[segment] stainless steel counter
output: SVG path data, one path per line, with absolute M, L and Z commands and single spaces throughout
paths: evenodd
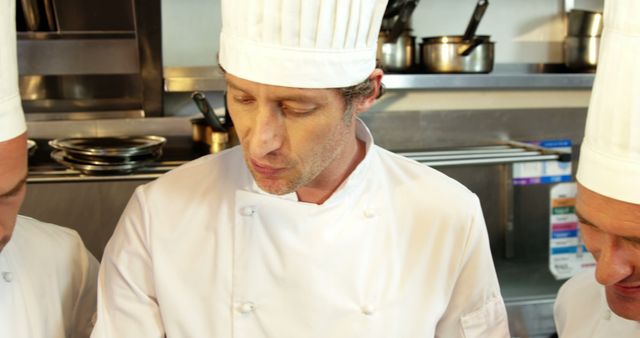
M 496 89 L 589 89 L 593 86 L 594 73 L 572 73 L 564 65 L 556 64 L 497 64 L 492 72 L 487 74 L 399 74 L 387 73 L 383 78 L 383 82 L 388 90 L 459 90 Z M 226 88 L 220 68 L 214 67 L 169 67 L 164 69 L 165 92 L 189 92 L 197 90 L 210 91 L 222 91 Z

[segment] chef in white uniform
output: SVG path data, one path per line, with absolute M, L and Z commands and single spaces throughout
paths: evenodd
M 508 337 L 507 317 L 490 252 L 488 237 L 478 198 L 461 184 L 430 168 L 379 148 L 358 116 L 373 104 L 380 90 L 382 72 L 375 68 L 376 41 L 386 1 L 372 0 L 325 1 L 311 0 L 223 0 L 220 64 L 226 72 L 228 107 L 242 146 L 195 160 L 136 190 L 106 248 L 99 277 L 98 318 L 92 337 L 235 337 L 322 338 Z
M 40 222 L 17 214 L 25 194 L 25 182 L 27 167 L 26 127 L 19 96 L 16 53 L 15 0 L 0 0 L 0 338 L 65 338 L 88 337 L 92 327 L 92 318 L 95 312 L 98 263 L 85 248 L 77 233 L 72 230 Z
M 575 276 L 563 285 L 559 292 L 555 307 L 556 324 L 560 338 L 617 337 L 640 337 L 640 57 L 640 2 L 633 0 L 606 0 L 604 11 L 604 29 L 601 42 L 600 59 L 595 79 L 577 175 L 578 187 L 576 210 L 579 217 L 582 236 L 587 248 L 595 256 L 597 263 L 595 271 L 588 271 Z

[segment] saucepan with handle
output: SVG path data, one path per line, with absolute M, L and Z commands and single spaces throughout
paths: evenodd
M 420 46 L 421 57 L 420 58 L 425 71 L 431 73 L 488 73 L 492 71 L 494 60 L 494 44 L 488 35 L 476 35 L 476 31 L 483 16 L 488 6 L 488 0 L 479 0 L 467 27 L 464 35 L 455 35 L 439 36 L 423 38 L 423 41 Z

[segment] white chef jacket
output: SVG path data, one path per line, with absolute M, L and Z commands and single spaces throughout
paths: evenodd
M 606 299 L 605 290 L 595 279 L 594 270 L 590 269 L 570 278 L 561 288 L 557 297 L 554 309 L 554 316 L 558 334 L 560 338 L 615 338 L 640 337 L 640 323 L 635 321 L 625 319 L 618 316 L 609 309 Z
M 260 190 L 244 164 L 242 151 L 239 147 L 193 161 L 136 190 L 105 250 L 99 278 L 97 322 L 91 337 L 234 337 L 323 338 L 508 337 L 506 314 L 490 252 L 487 232 L 477 197 L 461 185 L 437 171 L 373 145 L 370 133 L 358 120 L 358 137 L 367 142 L 367 154 L 350 176 L 324 204 L 318 205 L 298 201 L 295 193 L 283 196 L 274 196 Z
M 88 337 L 92 327 L 92 320 L 95 313 L 98 262 L 86 249 L 77 233 L 70 229 L 43 223 L 29 217 L 19 216 L 11 239 L 0 253 L 0 338 L 65 338 Z

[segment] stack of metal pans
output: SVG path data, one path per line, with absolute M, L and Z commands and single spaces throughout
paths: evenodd
M 67 167 L 89 175 L 114 174 L 128 174 L 158 159 L 162 154 L 162 147 L 167 142 L 165 138 L 157 136 L 132 136 L 128 137 L 87 137 L 58 139 L 52 140 L 48 143 L 54 150 L 50 155 L 55 161 Z

